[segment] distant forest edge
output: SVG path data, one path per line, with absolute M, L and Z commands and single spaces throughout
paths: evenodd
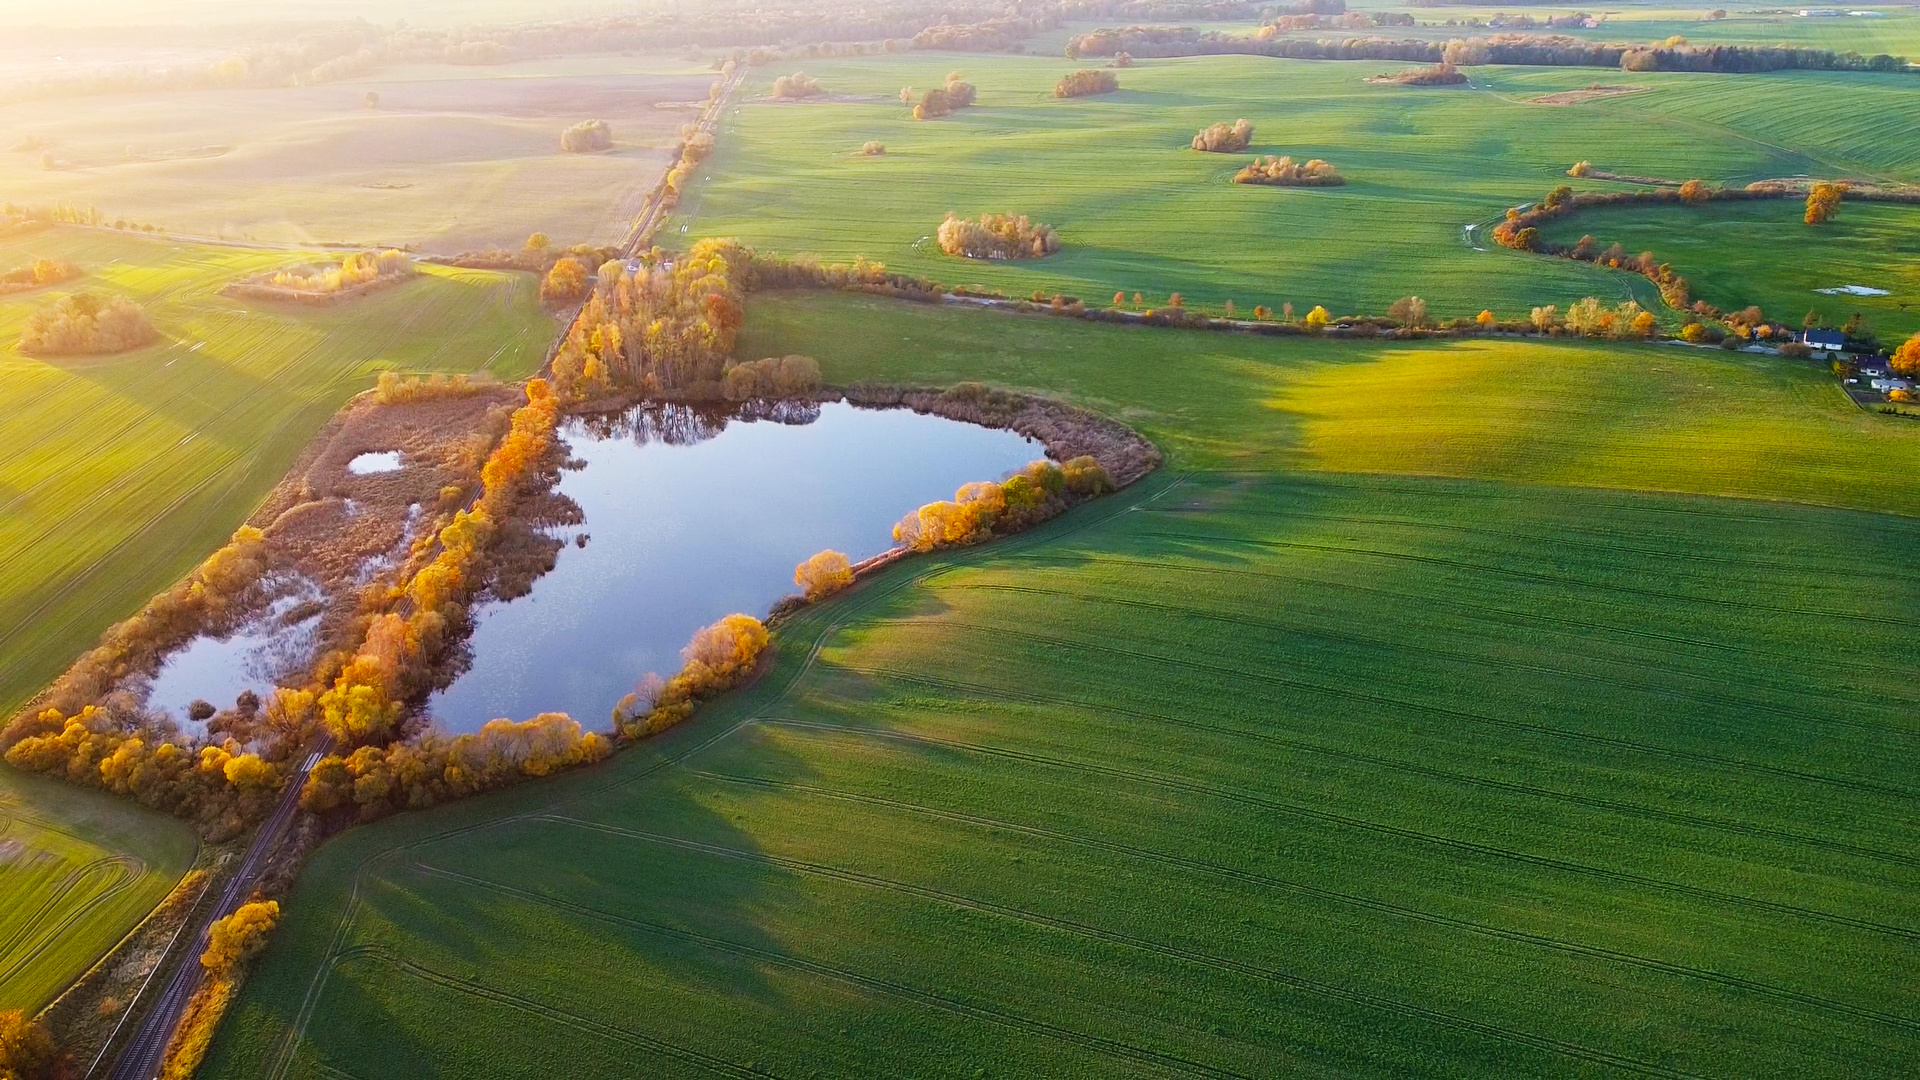
M 432 29 L 383 27 L 363 21 L 296 29 L 275 44 L 237 44 L 231 53 L 214 63 L 135 67 L 22 79 L 0 86 L 0 102 L 123 92 L 310 85 L 361 77 L 408 62 L 491 66 L 538 57 L 631 50 L 734 49 L 738 59 L 760 64 L 784 55 L 809 56 L 919 50 L 1025 52 L 1027 39 L 1071 21 L 1116 20 L 1134 24 L 1074 36 L 1065 48 L 1068 58 L 1104 56 L 1156 57 L 1243 54 L 1304 59 L 1388 60 L 1431 63 L 1614 67 L 1637 71 L 1910 70 L 1907 58 L 1780 45 L 1687 44 L 1683 42 L 1597 43 L 1568 36 L 1504 33 L 1447 42 L 1379 37 L 1289 38 L 1280 35 L 1294 30 L 1412 26 L 1410 14 L 1346 12 L 1345 0 L 1310 0 L 1290 6 L 1172 0 L 1035 0 L 1010 6 L 985 0 L 903 0 L 897 3 L 838 4 L 804 3 L 787 10 L 641 14 L 567 19 L 531 24 Z M 1165 24 L 1177 20 L 1256 22 L 1258 29 L 1247 35 Z M 62 43 L 59 30 L 25 31 L 51 45 Z

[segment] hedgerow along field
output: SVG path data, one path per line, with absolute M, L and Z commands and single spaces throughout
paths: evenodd
M 795 61 L 757 71 L 726 118 L 715 154 L 667 230 L 670 237 L 733 236 L 762 249 L 848 261 L 859 255 L 950 284 L 979 284 L 1016 295 L 1063 292 L 1103 306 L 1119 291 L 1158 304 L 1179 291 L 1189 306 L 1216 312 L 1230 298 L 1243 313 L 1257 305 L 1382 313 L 1400 295 L 1423 295 L 1436 318 L 1471 317 L 1486 308 L 1508 318 L 1589 295 L 1661 307 L 1653 288 L 1635 276 L 1495 249 L 1485 233 L 1507 207 L 1540 199 L 1580 159 L 1617 172 L 1734 182 L 1807 173 L 1920 180 L 1920 135 L 1901 118 L 1913 84 L 1906 76 L 1798 72 L 1753 76 L 1635 73 L 1594 69 L 1473 68 L 1475 87 L 1419 88 L 1368 85 L 1363 78 L 1407 66 L 1390 62 L 1314 62 L 1226 56 L 1136 61 L 1114 94 L 1057 101 L 1050 88 L 1077 64 L 1061 58 L 920 55 Z M 1058 228 L 1065 248 L 1043 259 L 983 263 L 944 256 L 929 237 L 948 213 L 1019 212 Z M 1256 153 L 1331 160 L 1349 181 L 1338 188 L 1278 188 L 1230 184 L 1229 177 Z M 896 96 L 902 86 L 934 87 L 956 69 L 979 88 L 978 105 L 938 120 L 914 122 Z M 1204 154 L 1187 148 L 1195 130 L 1244 116 L 1255 124 L 1254 143 L 1245 154 Z M 798 66 L 819 78 L 828 98 L 786 103 L 765 100 L 769 78 Z M 1649 86 L 1649 91 L 1566 107 L 1531 104 L 1532 98 L 1595 84 Z M 1839 261 L 1851 250 L 1812 230 L 1795 245 Z M 1707 281 L 1719 267 L 1712 259 L 1687 273 Z M 885 144 L 882 157 L 858 153 L 868 139 Z
M 156 905 L 185 873 L 195 856 L 198 841 L 182 822 L 113 797 L 0 766 L 0 1010 L 37 1010 L 95 962 Z
M 1707 203 L 1700 206 L 1627 207 L 1595 209 L 1542 230 L 1549 240 L 1570 244 L 1590 233 L 1604 244 L 1618 242 L 1633 253 L 1651 249 L 1694 284 L 1693 293 L 1726 311 L 1757 304 L 1771 317 L 1798 328 L 1808 311 L 1818 312 L 1828 325 L 1841 326 L 1854 312 L 1890 346 L 1920 329 L 1920 205 L 1844 202 L 1838 218 L 1814 228 L 1803 223 L 1804 201 L 1794 200 Z M 1816 291 L 1854 284 L 1887 291 L 1885 296 L 1833 295 Z
M 773 669 L 677 731 L 578 774 L 348 832 L 319 850 L 209 1061 L 207 1077 L 572 1075 L 973 1076 L 1901 1076 L 1909 1067 L 1920 1010 L 1906 972 L 1915 946 L 1914 716 L 1912 609 L 1920 431 L 1837 404 L 1831 380 L 1716 352 L 1503 343 L 1345 345 L 1161 332 L 826 295 L 755 298 L 741 353 L 814 354 L 831 381 L 976 379 L 1049 390 L 1129 419 L 1170 451 L 1166 470 L 1010 542 L 909 561 L 780 627 Z M 1852 510 L 1790 502 L 1869 459 L 1880 480 L 1845 490 Z M 1798 461 L 1742 448 L 1769 412 L 1805 447 Z M 1667 469 L 1669 487 L 1740 494 L 1738 498 L 1640 492 Z M 1419 433 L 1382 447 L 1373 441 L 1396 419 Z
M 186 572 L 241 524 L 341 403 L 371 386 L 380 370 L 477 372 L 517 378 L 539 366 L 554 323 L 540 308 L 533 276 L 423 266 L 419 278 L 332 308 L 243 303 L 216 295 L 232 279 L 309 258 L 301 253 L 200 246 L 76 229 L 53 229 L 0 241 L 0 266 L 17 266 L 39 255 L 67 259 L 87 272 L 79 281 L 0 299 L 0 537 L 7 558 L 0 579 L 0 715 L 10 715 L 113 624 Z M 15 347 L 25 315 L 50 296 L 81 289 L 121 292 L 142 304 L 164 340 L 142 350 L 103 357 L 28 358 Z

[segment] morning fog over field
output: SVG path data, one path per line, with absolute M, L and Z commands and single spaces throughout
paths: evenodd
M 0 1080 L 754 1077 L 1896 1078 L 1920 1069 L 1920 124 L 1920 8 L 1357 0 L 335 0 L 0 0 L 0 616 Z

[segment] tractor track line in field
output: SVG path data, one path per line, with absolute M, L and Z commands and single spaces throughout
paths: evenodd
M 59 943 L 65 932 L 99 907 L 136 886 L 145 874 L 144 864 L 133 856 L 113 855 L 101 858 L 68 874 L 55 891 L 6 943 L 0 945 L 0 957 L 10 957 L 4 967 L 0 967 L 0 985 L 11 979 L 22 969 Z M 85 879 L 97 869 L 116 872 L 79 906 L 70 911 L 52 927 L 42 927 L 38 942 L 24 952 L 15 953 L 43 915 L 56 910 L 78 891 Z
M 673 847 L 734 861 L 763 865 L 919 898 L 956 908 L 1241 976 L 1403 1017 L 1644 1075 L 1700 1080 L 1699 1076 L 1632 1057 L 1411 1004 L 1380 995 L 1295 976 L 1244 961 L 1213 956 L 1067 920 L 831 866 L 555 815 L 548 820 L 663 846 Z
M 1819 848 L 1872 860 L 1920 866 L 1920 856 L 1862 846 L 1795 832 L 1670 811 L 1624 802 L 1502 781 L 1477 780 L 1473 782 L 1535 797 L 1692 827 L 1709 828 L 1757 838 Z M 1295 689 L 1387 707 L 1428 713 L 1496 725 L 1502 722 L 1482 715 L 1361 692 L 1321 686 L 1276 675 L 1241 670 L 1027 631 L 972 623 L 946 618 L 940 624 L 987 634 L 1024 639 L 1045 645 L 1103 653 L 1232 678 L 1244 678 Z
M 1799 658 L 1774 652 L 1603 623 L 1471 603 L 1434 594 L 1416 595 L 1341 581 L 1338 587 L 1344 591 L 1363 593 L 1425 606 L 1445 606 L 1485 621 L 1525 628 L 1538 624 L 1562 627 L 1581 634 L 1604 634 L 1647 639 L 1711 651 L 1731 652 L 1764 661 L 1788 662 Z M 1326 584 L 1320 580 L 1304 575 L 1098 553 L 1068 555 L 1012 555 L 1032 565 L 1074 570 L 1081 564 L 1089 563 L 1228 577 L 1244 577 L 1314 585 Z M 1817 723 L 1852 728 L 1890 737 L 1920 740 L 1920 733 L 1842 717 L 1817 717 Z
M 1539 573 L 1440 557 L 1359 547 L 1258 539 L 1243 537 L 1172 532 L 1141 532 L 1139 536 L 1181 542 L 1210 542 L 1283 549 L 1306 550 L 1339 555 L 1353 555 L 1434 565 L 1476 574 L 1496 575 L 1564 588 L 1569 586 L 1645 597 L 1677 604 L 1701 604 L 1773 614 L 1870 623 L 1908 630 L 1920 627 L 1920 623 L 1910 620 L 1820 609 L 1778 606 L 1722 598 L 1690 595 Z
M 1628 688 L 1622 681 L 1583 672 L 1470 655 L 1447 650 L 1319 630 L 1298 629 L 1272 622 L 1203 612 L 1150 601 L 995 583 L 961 583 L 931 586 L 928 590 L 955 589 L 1000 591 L 1055 596 L 1078 601 L 1160 610 L 1186 617 L 1274 631 L 1284 634 L 1386 649 L 1415 651 L 1472 665 L 1570 678 L 1617 688 Z M 1532 724 L 1517 720 L 1460 712 L 1453 715 L 1512 730 L 1521 730 L 1555 739 L 1610 746 L 1631 752 L 1744 771 L 1767 773 L 1793 779 L 1907 799 L 1920 798 L 1920 792 L 1874 782 L 1834 776 L 1699 752 L 1653 745 L 1619 737 Z M 1821 719 L 1737 699 L 1713 698 L 1718 704 L 1819 724 Z M 1055 702 L 1126 713 L 1127 709 L 1073 701 Z M 1186 722 L 1152 712 L 1130 714 L 1177 723 Z M 1691 701 L 1679 691 L 1655 690 L 1660 696 Z M 1301 748 L 1338 755 L 1343 752 L 1300 743 Z M 1236 730 L 1209 728 L 1236 735 L 1251 734 L 1261 739 L 1274 737 Z M 1684 672 L 1668 672 L 1679 677 L 1700 678 Z
M 1067 1042 L 1131 1061 L 1161 1065 L 1198 1075 L 1237 1078 L 1247 1075 L 1015 1014 L 1007 1013 L 794 954 L 761 948 L 680 928 L 619 915 L 485 879 L 415 861 L 413 870 L 509 895 L 531 903 L 761 961 L 831 979 L 865 991 L 899 997 L 936 1009 Z M 718 775 L 690 771 L 690 774 L 727 779 Z
M 756 722 L 772 726 L 818 731 L 858 739 L 881 739 L 933 746 L 1022 761 L 1063 770 L 1110 776 L 1148 785 L 1184 791 L 1364 831 L 1582 875 L 1600 877 L 1735 906 L 1745 906 L 1912 939 L 1920 939 L 1920 931 L 1763 899 L 1751 898 L 1645 876 L 1377 822 L 1154 773 L 1104 766 L 926 735 L 799 720 L 761 717 Z
M 1481 923 L 1195 859 L 1094 838 L 1000 820 L 868 794 L 761 777 L 749 777 L 690 769 L 691 774 L 726 783 L 803 793 L 824 798 L 882 806 L 917 815 L 971 825 L 990 830 L 1003 830 L 1054 842 L 1096 849 L 1270 889 L 1307 895 L 1373 911 L 1500 939 L 1656 971 L 1668 975 L 1720 984 L 1764 996 L 1899 1027 L 1920 1027 L 1920 1021 L 1850 1005 L 1827 998 L 1707 969 L 1548 936 Z
M 494 988 L 399 957 L 387 947 L 369 944 L 356 947 L 355 951 L 337 958 L 337 964 L 371 958 L 422 980 L 526 1014 L 536 1016 L 591 1035 L 672 1058 L 721 1075 L 747 1078 L 774 1077 L 778 1075 L 758 1068 L 745 1066 L 680 1045 L 613 1026 L 516 994 Z

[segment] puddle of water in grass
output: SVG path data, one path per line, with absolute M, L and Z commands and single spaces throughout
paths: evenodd
M 696 629 L 734 611 L 763 616 L 775 600 L 794 592 L 794 565 L 818 551 L 835 548 L 856 562 L 891 548 L 891 528 L 904 514 L 971 481 L 997 479 L 1044 455 L 1043 445 L 1014 433 L 901 410 L 867 410 L 836 403 L 757 418 L 705 413 L 679 406 L 646 406 L 618 417 L 571 421 L 563 432 L 574 456 L 586 465 L 563 475 L 559 490 L 581 506 L 585 524 L 565 529 L 556 567 L 521 598 L 477 610 L 470 670 L 431 700 L 429 710 L 448 731 L 472 731 L 496 716 L 522 720 L 546 711 L 567 712 L 588 729 L 607 729 L 614 704 L 648 672 L 671 674 L 680 667 L 679 652 Z M 583 533 L 590 537 L 584 549 L 570 541 Z
M 397 451 L 371 451 L 358 454 L 347 463 L 347 471 L 354 475 L 369 475 L 395 471 L 401 468 L 401 454 Z
M 169 656 L 149 683 L 146 700 L 149 709 L 167 712 L 187 733 L 204 733 L 204 724 L 189 719 L 189 709 L 194 701 L 205 701 L 221 709 L 231 708 L 241 692 L 252 691 L 264 701 L 281 679 L 302 675 L 312 659 L 313 637 L 321 615 L 317 609 L 307 611 L 320 597 L 319 590 L 304 578 L 271 604 L 268 610 L 224 639 L 200 635 Z

